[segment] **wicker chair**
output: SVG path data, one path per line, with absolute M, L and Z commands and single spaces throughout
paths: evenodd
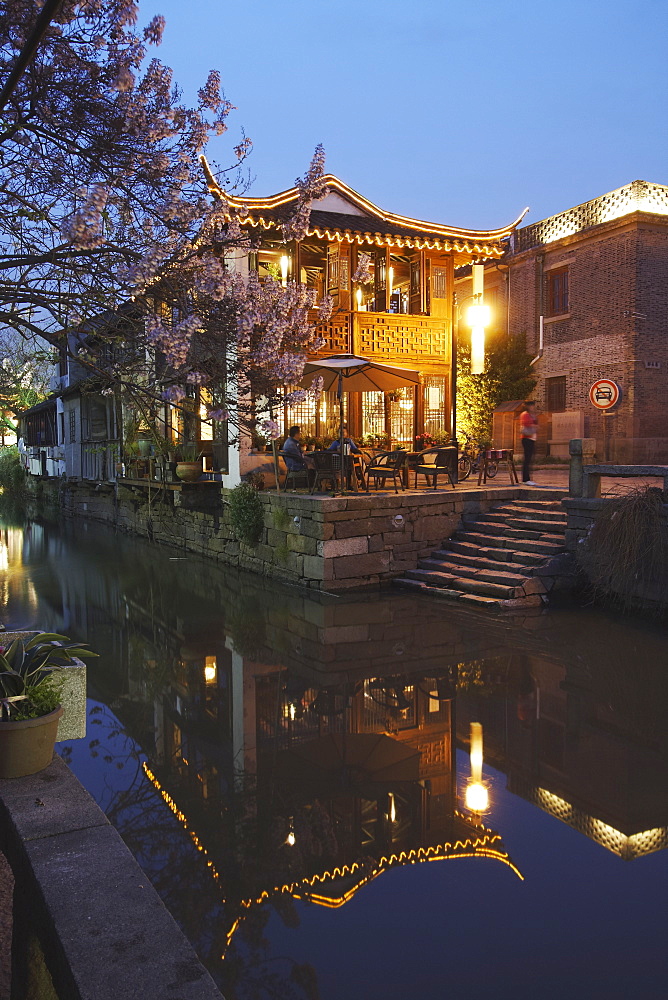
M 426 449 L 419 454 L 417 463 L 414 468 L 415 474 L 415 489 L 418 484 L 418 475 L 423 475 L 429 480 L 429 476 L 433 477 L 433 490 L 437 488 L 438 475 L 446 475 L 454 490 L 457 461 L 457 448 L 451 445 L 450 447 Z M 433 455 L 433 461 L 426 460 Z
M 377 454 L 371 463 L 366 467 L 365 472 L 367 479 L 367 492 L 369 492 L 370 482 L 373 477 L 375 489 L 378 489 L 378 480 L 382 479 L 384 487 L 386 479 L 392 478 L 396 494 L 398 493 L 397 484 L 397 479 L 403 491 L 405 489 L 402 476 L 406 460 L 406 452 L 401 450 Z
M 330 482 L 332 490 L 336 491 L 337 487 L 341 489 L 342 479 L 343 479 L 341 457 L 338 453 L 331 451 L 316 451 L 311 453 L 310 457 L 312 458 L 315 471 L 315 475 L 310 492 L 314 493 L 319 483 L 324 482 Z
M 289 482 L 295 490 L 300 484 L 308 488 L 310 483 L 309 472 L 307 468 L 292 470 L 287 465 L 285 453 L 279 449 L 278 454 L 283 460 L 286 467 L 286 473 L 282 488 L 286 491 Z

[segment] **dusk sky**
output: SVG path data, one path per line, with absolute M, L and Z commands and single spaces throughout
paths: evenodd
M 527 204 L 533 222 L 638 179 L 668 184 L 666 125 L 668 22 L 665 3 L 648 0 L 566 0 L 550 5 L 528 0 L 480 0 L 476 5 L 429 0 L 334 0 L 256 0 L 252 3 L 203 0 L 142 0 L 142 22 L 159 11 L 168 21 L 159 57 L 173 68 L 186 98 L 193 100 L 210 67 L 220 69 L 227 98 L 239 109 L 230 117 L 230 133 L 214 148 L 217 161 L 225 162 L 242 125 L 255 144 L 250 164 L 255 179 L 250 194 L 265 195 L 288 188 L 305 170 L 317 142 L 325 144 L 328 170 L 383 208 L 416 217 L 466 227 L 492 228 L 511 222 Z

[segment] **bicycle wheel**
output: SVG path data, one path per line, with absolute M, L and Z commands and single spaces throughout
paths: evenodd
M 471 472 L 471 459 L 465 455 L 460 457 L 458 466 L 459 470 L 459 474 L 458 475 L 459 481 L 463 481 L 469 477 Z
M 497 473 L 498 469 L 498 463 L 495 461 L 488 461 L 487 468 L 487 477 L 491 479 L 495 477 Z

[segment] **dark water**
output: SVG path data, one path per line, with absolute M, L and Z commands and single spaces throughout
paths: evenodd
M 59 749 L 114 822 L 230 1000 L 443 997 L 546 998 L 658 998 L 667 995 L 666 937 L 668 919 L 668 630 L 588 610 L 564 610 L 518 619 L 480 616 L 406 594 L 320 600 L 85 524 L 62 527 L 5 527 L 0 536 L 0 581 L 6 626 L 57 629 L 87 641 L 103 655 L 89 666 L 89 737 Z M 488 810 L 471 814 L 464 805 L 470 777 L 470 723 L 482 723 Z

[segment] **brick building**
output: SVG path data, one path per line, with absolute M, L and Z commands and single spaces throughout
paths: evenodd
M 485 266 L 485 303 L 491 306 L 490 338 L 504 330 L 525 335 L 538 380 L 534 396 L 548 418 L 548 436 L 551 454 L 566 455 L 568 439 L 582 435 L 596 439 L 598 456 L 622 463 L 668 463 L 668 187 L 638 180 L 617 190 L 516 231 L 503 260 Z M 605 416 L 589 402 L 589 387 L 601 378 L 614 380 L 622 390 L 619 404 Z M 464 273 L 457 283 L 457 301 L 463 307 L 470 294 L 470 278 Z M 460 319 L 459 336 L 468 335 Z

